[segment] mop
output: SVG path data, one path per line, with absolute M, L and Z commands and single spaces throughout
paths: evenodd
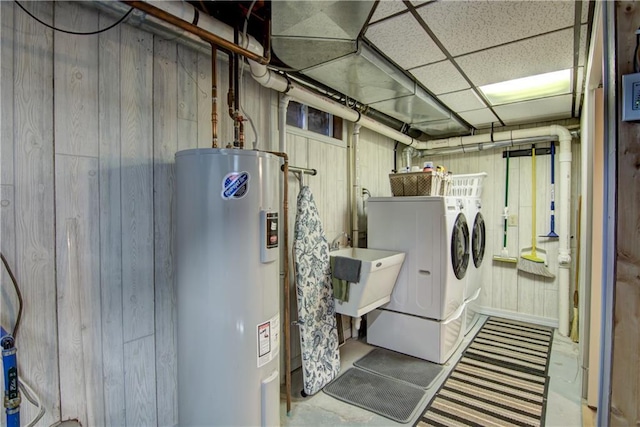
M 536 248 L 536 163 L 535 144 L 532 147 L 532 224 L 531 228 L 532 232 L 532 238 L 531 247 L 523 249 L 519 260 L 517 266 L 518 269 L 532 274 L 551 278 L 555 278 L 555 275 L 548 270 L 545 265 L 545 260 L 540 256 L 538 256 L 538 252 Z M 543 255 L 545 251 L 540 250 L 539 252 Z
M 507 246 L 508 215 L 508 200 L 509 178 L 509 152 L 507 149 L 506 154 L 506 168 L 505 191 L 505 197 L 503 217 L 503 244 L 501 252 L 499 255 L 494 255 L 493 258 L 494 261 L 498 261 L 512 263 L 517 263 L 518 260 L 517 257 L 513 257 L 509 256 Z
M 555 159 L 555 145 L 552 141 L 550 149 L 551 159 L 551 195 L 550 218 L 550 231 L 547 235 L 543 235 L 539 237 L 559 238 L 559 236 L 555 232 Z

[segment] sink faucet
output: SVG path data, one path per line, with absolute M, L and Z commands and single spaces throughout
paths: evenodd
M 339 242 L 342 237 L 346 237 L 346 244 L 348 245 L 350 240 L 349 235 L 345 232 L 340 232 L 333 240 L 329 246 L 329 251 L 334 251 L 340 249 L 340 244 Z

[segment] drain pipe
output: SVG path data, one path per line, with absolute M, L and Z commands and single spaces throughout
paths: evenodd
M 417 157 L 439 156 L 470 153 L 473 152 L 490 150 L 495 149 L 499 149 L 505 147 L 512 147 L 517 145 L 543 143 L 542 142 L 558 141 L 557 137 L 542 136 L 540 137 L 534 137 L 511 140 L 510 141 L 494 142 L 485 144 L 481 143 L 476 145 L 471 145 L 463 147 L 462 146 L 455 148 L 444 148 L 420 150 Z
M 279 124 L 279 152 L 287 152 L 286 134 L 287 112 L 288 107 L 291 97 L 286 95 L 281 95 L 278 106 L 279 110 L 278 122 Z
M 352 212 L 352 238 L 351 236 L 352 247 L 359 247 L 359 220 L 358 209 L 361 189 L 360 188 L 360 173 L 359 150 L 359 140 L 361 124 L 355 123 L 353 129 L 352 138 L 353 168 L 352 201 L 351 214 Z

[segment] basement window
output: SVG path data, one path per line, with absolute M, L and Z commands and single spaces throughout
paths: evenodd
M 294 101 L 290 101 L 288 106 L 287 115 L 287 125 L 340 140 L 342 140 L 342 118 Z

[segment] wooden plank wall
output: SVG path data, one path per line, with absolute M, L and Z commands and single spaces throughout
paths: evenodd
M 618 134 L 617 149 L 617 180 L 620 191 L 617 198 L 616 217 L 616 256 L 614 300 L 611 384 L 611 394 L 609 418 L 611 426 L 640 425 L 640 279 L 640 217 L 638 207 L 640 203 L 640 178 L 638 174 L 638 168 L 640 156 L 640 125 L 636 123 L 618 122 L 617 127 Z M 621 88 L 621 75 L 633 73 L 633 58 L 636 47 L 635 31 L 640 25 L 640 1 L 622 1 L 616 3 L 616 56 L 618 79 Z M 618 108 L 620 108 L 622 96 L 617 96 Z
M 211 56 L 125 24 L 95 36 L 75 36 L 53 32 L 27 16 L 11 2 L 0 2 L 0 60 L 1 66 L 0 121 L 0 247 L 17 276 L 26 303 L 18 341 L 21 376 L 40 394 L 46 409 L 43 426 L 67 419 L 78 419 L 82 425 L 172 426 L 177 424 L 175 300 L 173 255 L 174 181 L 173 163 L 176 150 L 211 146 Z M 76 31 L 90 31 L 110 25 L 115 18 L 74 2 L 23 2 L 26 8 L 45 21 Z M 270 141 L 272 93 L 256 84 L 245 72 L 243 94 L 245 109 L 255 121 L 261 145 Z M 17 302 L 5 270 L 1 271 L 1 324 L 10 330 L 17 315 Z M 218 54 L 218 85 L 221 99 L 228 89 L 226 55 Z M 220 142 L 227 143 L 232 133 L 231 119 L 220 113 Z M 35 415 L 31 405 L 24 403 L 22 413 L 26 421 Z M 247 144 L 257 139 L 247 125 Z
M 499 254 L 502 247 L 504 196 L 506 161 L 502 157 L 502 150 L 487 150 L 463 154 L 457 154 L 413 159 L 413 165 L 421 165 L 426 159 L 443 166 L 455 174 L 486 172 L 488 175 L 484 182 L 482 193 L 482 210 L 486 228 L 487 242 L 485 254 L 480 305 L 492 313 L 503 314 L 556 325 L 558 318 L 558 288 L 557 279 L 548 279 L 519 272 L 513 264 L 492 261 L 492 255 Z M 519 256 L 523 248 L 531 247 L 532 203 L 532 180 L 531 157 L 510 158 L 509 177 L 509 214 L 517 216 L 517 225 L 508 227 L 508 248 L 510 256 Z M 550 203 L 550 155 L 536 157 L 536 235 L 546 235 L 550 228 L 549 211 Z M 572 146 L 572 161 L 571 206 L 570 210 L 572 259 L 575 264 L 576 255 L 575 228 L 577 199 L 580 186 L 580 156 L 579 141 L 574 139 Z M 538 237 L 536 241 L 538 248 L 546 251 L 549 270 L 557 273 L 558 240 Z M 558 229 L 559 186 L 556 182 L 556 233 L 566 232 Z M 571 270 L 571 296 L 575 285 L 575 268 Z M 576 119 L 554 122 L 561 125 L 577 124 Z M 559 174 L 559 157 L 555 155 L 556 181 Z M 538 127 L 549 123 L 518 126 L 524 128 Z M 399 165 L 404 167 L 404 160 L 401 155 Z M 536 147 L 549 147 L 547 143 Z M 527 146 L 520 146 L 513 149 L 523 149 Z

